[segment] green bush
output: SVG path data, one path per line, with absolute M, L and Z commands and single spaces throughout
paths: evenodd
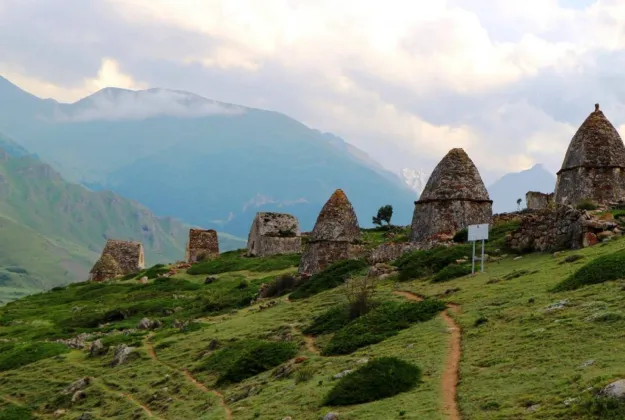
M 345 305 L 339 305 L 331 308 L 319 315 L 314 317 L 311 324 L 303 330 L 303 334 L 318 335 L 335 332 L 346 326 L 351 321 L 349 312 L 349 308 Z
M 603 396 L 588 396 L 583 399 L 576 405 L 575 410 L 582 418 L 587 419 L 614 420 L 625 420 L 625 402 L 615 398 Z
M 300 254 L 285 254 L 266 257 L 245 257 L 246 250 L 237 250 L 220 254 L 220 258 L 195 264 L 187 270 L 187 273 L 193 275 L 212 275 L 226 272 L 241 271 L 266 272 L 285 269 L 298 266 L 300 259 Z
M 316 369 L 312 366 L 301 366 L 295 373 L 295 383 L 297 384 L 302 382 L 306 382 L 312 379 L 316 373 Z
M 267 287 L 262 290 L 261 297 L 264 298 L 279 297 L 289 293 L 293 291 L 298 285 L 297 279 L 291 274 L 285 274 L 277 277 L 269 283 Z
M 256 375 L 275 367 L 295 356 L 298 350 L 294 343 L 278 342 L 259 340 L 241 340 L 225 348 L 218 350 L 214 353 L 202 364 L 195 370 L 216 372 L 220 374 L 216 384 L 220 385 L 226 383 L 235 383 Z
M 365 315 L 352 321 L 337 332 L 322 351 L 322 355 L 331 355 L 348 354 L 362 347 L 380 342 L 395 335 L 400 331 L 415 323 L 429 321 L 447 306 L 441 301 L 430 299 L 419 302 L 386 302 Z
M 440 271 L 432 278 L 432 282 L 442 282 L 465 276 L 471 273 L 471 266 L 464 264 L 451 264 L 444 268 Z
M 625 277 L 625 250 L 621 250 L 613 253 L 601 256 L 589 262 L 580 268 L 574 273 L 559 283 L 551 290 L 555 292 L 574 290 L 585 286 L 602 283 L 613 280 Z
M 453 238 L 453 241 L 457 243 L 464 243 L 468 241 L 468 230 L 469 229 L 465 228 L 456 232 Z
M 342 260 L 331 265 L 324 270 L 314 275 L 306 282 L 297 288 L 289 297 L 292 300 L 307 298 L 314 295 L 337 287 L 343 284 L 348 277 L 363 271 L 369 265 L 363 260 Z
M 598 208 L 597 204 L 588 199 L 584 199 L 577 203 L 576 208 L 580 210 L 595 210 Z
M 394 357 L 383 357 L 372 361 L 350 374 L 340 379 L 325 398 L 324 405 L 339 406 L 358 404 L 375 401 L 394 396 L 400 393 L 408 391 L 419 383 L 421 376 L 421 370 L 416 366 Z
M 428 276 L 438 272 L 450 264 L 471 254 L 471 250 L 469 245 L 459 245 L 448 247 L 440 247 L 428 250 L 421 250 L 408 253 L 404 255 L 394 262 L 394 265 L 398 267 L 399 274 L 398 279 L 401 281 Z
M 10 405 L 0 408 L 0 420 L 33 420 L 37 417 L 34 417 L 30 409 L 12 404 L 8 404 Z
M 14 369 L 45 359 L 69 352 L 68 347 L 60 343 L 40 342 L 35 342 L 26 344 L 17 344 L 9 343 L 3 344 L 0 348 L 0 371 L 5 371 Z

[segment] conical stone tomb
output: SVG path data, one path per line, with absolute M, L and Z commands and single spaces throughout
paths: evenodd
M 625 199 L 625 147 L 620 136 L 614 127 L 599 108 L 599 104 L 595 104 L 595 110 L 587 117 L 571 140 L 561 168 L 558 174 L 555 193 L 555 203 L 563 205 L 575 205 L 587 200 L 599 204 L 605 204 Z
M 337 189 L 323 207 L 319 214 L 307 245 L 302 256 L 299 268 L 300 273 L 311 275 L 324 269 L 336 261 L 358 257 L 362 248 L 360 244 L 361 234 L 356 214 L 349 200 L 342 190 Z
M 442 234 L 451 235 L 471 224 L 490 223 L 492 218 L 492 203 L 479 173 L 472 161 L 462 148 L 454 148 L 441 160 L 432 173 L 419 200 L 415 202 L 415 207 L 412 224 L 411 242 L 421 242 Z

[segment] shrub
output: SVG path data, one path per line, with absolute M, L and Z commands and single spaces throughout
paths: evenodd
M 8 404 L 10 405 L 0 408 L 0 420 L 33 420 L 37 417 L 34 417 L 30 409 L 26 407 L 22 407 L 12 404 Z
M 302 382 L 306 382 L 312 379 L 314 376 L 316 372 L 315 368 L 312 366 L 301 366 L 295 373 L 295 383 L 297 384 Z
M 441 270 L 450 264 L 455 263 L 456 260 L 463 258 L 472 253 L 468 245 L 459 245 L 450 247 L 441 247 L 428 250 L 421 250 L 408 253 L 404 255 L 394 262 L 394 265 L 398 267 L 399 274 L 398 279 L 401 281 L 428 276 L 433 274 Z
M 263 298 L 279 297 L 284 295 L 294 290 L 298 286 L 298 282 L 296 278 L 291 274 L 286 274 L 279 276 L 269 283 L 267 285 L 261 292 L 260 297 Z
M 453 238 L 453 241 L 457 243 L 464 243 L 468 241 L 468 230 L 469 229 L 465 228 L 456 232 Z
M 64 345 L 59 343 L 41 342 L 35 342 L 27 344 L 15 344 L 3 345 L 0 349 L 0 371 L 5 371 L 18 368 L 35 362 L 69 352 L 69 349 Z
M 411 389 L 420 382 L 421 370 L 416 366 L 394 357 L 384 357 L 372 361 L 350 374 L 342 378 L 338 382 L 325 398 L 324 405 L 340 406 L 365 403 L 391 397 Z
M 349 309 L 344 305 L 340 305 L 331 308 L 319 315 L 313 318 L 312 324 L 303 330 L 304 334 L 319 335 L 338 331 L 350 322 L 350 316 Z
M 285 269 L 298 266 L 300 259 L 300 254 L 284 254 L 265 257 L 259 257 L 251 258 L 243 256 L 248 250 L 237 250 L 220 254 L 219 258 L 202 262 L 194 265 L 187 270 L 187 273 L 193 275 L 211 275 L 220 273 L 246 270 L 256 272 L 265 272 Z
M 598 208 L 597 204 L 596 204 L 590 200 L 586 199 L 584 199 L 577 203 L 576 208 L 580 210 L 595 210 Z
M 300 286 L 289 296 L 291 300 L 306 298 L 322 292 L 328 290 L 338 287 L 350 276 L 362 271 L 367 267 L 367 263 L 363 260 L 343 260 L 335 263 L 318 273 L 314 275 L 306 282 Z
M 625 404 L 622 400 L 610 397 L 598 395 L 584 398 L 575 408 L 576 412 L 585 418 L 607 420 L 625 420 Z
M 348 279 L 345 282 L 345 293 L 347 298 L 350 320 L 364 315 L 372 309 L 373 305 L 373 300 L 376 289 L 376 279 L 373 277 L 366 276 L 364 277 L 360 277 Z
M 446 307 L 442 301 L 428 299 L 417 303 L 409 302 L 386 302 L 364 316 L 352 321 L 337 332 L 323 350 L 321 354 L 328 355 L 348 354 L 364 346 L 378 343 L 396 334 L 400 331 L 415 323 L 428 321 Z
M 444 268 L 435 275 L 432 280 L 434 282 L 442 282 L 465 276 L 471 273 L 471 268 L 469 265 L 461 264 L 452 264 Z
M 298 352 L 297 347 L 294 343 L 280 342 L 275 342 L 260 340 L 241 340 L 212 354 L 197 370 L 204 370 L 216 372 L 220 374 L 217 382 L 218 385 L 233 382 L 238 382 L 266 371 L 281 364 L 294 356 Z
M 551 291 L 556 292 L 574 290 L 586 286 L 595 284 L 599 284 L 604 282 L 621 278 L 625 276 L 625 251 L 621 250 L 613 253 L 601 256 L 589 262 L 580 268 L 574 273 L 556 285 Z

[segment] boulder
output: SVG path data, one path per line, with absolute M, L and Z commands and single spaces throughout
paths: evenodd
M 338 413 L 334 412 L 329 412 L 324 416 L 324 420 L 339 420 L 339 416 Z
M 74 403 L 87 397 L 84 391 L 76 391 L 73 395 L 71 400 L 73 404 Z
M 86 412 L 82 414 L 75 420 L 93 420 L 94 418 L 92 414 L 88 412 Z
M 92 378 L 88 377 L 84 377 L 82 378 L 77 380 L 60 392 L 63 394 L 67 394 L 65 395 L 73 394 L 78 391 L 82 390 L 87 387 L 90 383 Z
M 105 354 L 109 348 L 105 348 L 103 344 L 101 339 L 98 339 L 91 343 L 89 350 L 89 353 L 90 357 L 96 357 Z
M 604 396 L 619 399 L 625 399 L 625 379 L 621 379 L 611 383 L 601 390 L 600 394 Z
M 123 343 L 115 348 L 114 358 L 110 364 L 111 367 L 115 367 L 123 364 L 127 362 L 131 354 L 133 354 L 136 349 L 128 346 Z
M 599 241 L 597 237 L 594 233 L 588 232 L 583 235 L 583 247 L 589 247 L 597 244 Z
M 157 320 L 151 320 L 148 318 L 144 318 L 137 324 L 137 329 L 144 330 L 152 330 L 161 326 L 161 322 Z

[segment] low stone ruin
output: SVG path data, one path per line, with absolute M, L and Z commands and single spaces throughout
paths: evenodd
M 138 272 L 145 267 L 144 253 L 142 244 L 139 242 L 109 239 L 106 244 L 100 258 L 92 268 L 90 278 L 93 280 L 104 280 L 108 278 L 115 278 L 116 276 L 129 274 Z
M 545 193 L 533 191 L 526 192 L 526 203 L 527 209 L 534 210 L 546 209 L 552 207 L 554 204 L 554 193 Z
M 263 257 L 273 255 L 299 253 L 301 252 L 301 235 L 298 218 L 289 214 L 270 212 L 260 212 L 256 214 L 248 236 L 247 247 L 248 255 Z
M 490 223 L 492 216 L 492 203 L 478 171 L 474 164 L 464 150 L 460 148 L 454 148 L 441 160 L 432 173 L 418 201 L 416 201 L 412 223 L 411 242 L 419 242 L 426 241 L 440 235 L 451 237 L 458 231 L 472 224 Z
M 185 261 L 190 264 L 201 261 L 217 258 L 219 255 L 219 244 L 217 232 L 213 229 L 208 230 L 191 228 L 189 232 L 189 238 L 186 246 Z
M 357 258 L 363 255 L 364 249 L 361 243 L 361 234 L 357 218 L 354 210 L 343 190 L 337 189 L 326 203 L 319 214 L 315 225 L 307 243 L 300 262 L 298 273 L 312 275 L 324 269 L 336 261 Z

